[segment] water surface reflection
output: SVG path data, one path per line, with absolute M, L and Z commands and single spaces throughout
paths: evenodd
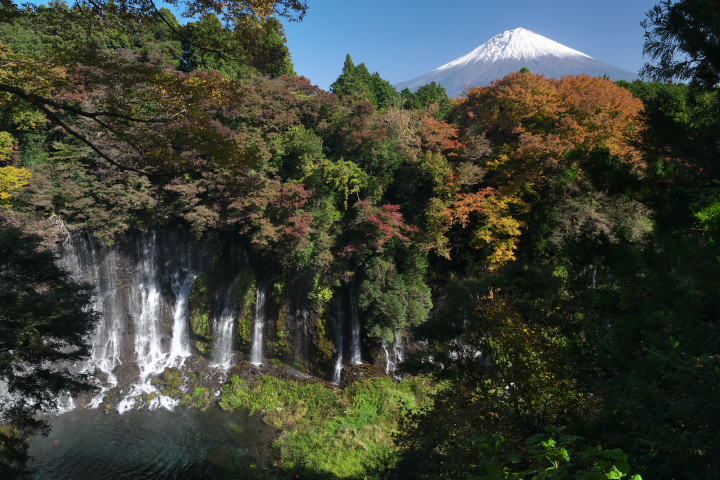
M 52 431 L 48 437 L 37 437 L 31 440 L 30 454 L 35 458 L 34 466 L 39 469 L 37 479 L 98 479 L 119 480 L 205 478 L 262 478 L 269 473 L 263 466 L 269 463 L 268 445 L 274 433 L 256 417 L 251 417 L 242 412 L 233 414 L 216 409 L 200 410 L 178 408 L 173 412 L 162 409 L 147 411 L 130 411 L 122 415 L 106 414 L 99 410 L 75 410 L 51 419 Z

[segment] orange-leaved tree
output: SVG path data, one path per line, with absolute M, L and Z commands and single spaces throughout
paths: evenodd
M 474 235 L 475 246 L 490 246 L 489 264 L 498 265 L 513 259 L 522 223 L 516 216 L 528 210 L 522 198 L 524 192 L 540 190 L 551 173 L 570 167 L 567 154 L 570 150 L 589 152 L 597 148 L 604 148 L 621 161 L 641 166 L 640 154 L 631 144 L 641 128 L 640 112 L 643 102 L 634 98 L 628 90 L 618 86 L 608 79 L 583 75 L 555 79 L 529 73 L 512 73 L 489 86 L 473 87 L 456 105 L 454 112 L 464 138 L 484 134 L 492 144 L 493 153 L 487 157 L 485 166 L 491 172 L 486 178 L 489 184 L 477 192 L 460 192 L 445 213 L 448 222 L 469 225 L 472 213 L 479 216 L 480 224 Z

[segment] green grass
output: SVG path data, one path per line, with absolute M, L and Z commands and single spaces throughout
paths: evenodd
M 342 391 L 331 390 L 320 384 L 299 385 L 298 383 L 265 376 L 253 388 L 240 378 L 234 376 L 224 389 L 220 405 L 227 410 L 245 408 L 254 413 L 261 413 L 266 424 L 284 430 L 273 446 L 280 451 L 281 467 L 287 471 L 303 470 L 303 478 L 363 478 L 371 469 L 382 468 L 392 461 L 396 448 L 393 443 L 393 436 L 402 417 L 407 413 L 430 406 L 429 394 L 434 390 L 429 380 L 422 378 L 411 378 L 395 384 L 389 377 L 355 382 Z

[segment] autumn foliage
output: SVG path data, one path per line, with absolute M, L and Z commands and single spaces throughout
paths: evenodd
M 642 103 L 627 90 L 614 84 L 611 80 L 583 75 L 555 79 L 529 73 L 512 73 L 488 86 L 474 87 L 457 103 L 454 113 L 459 122 L 461 134 L 468 137 L 484 133 L 493 145 L 493 152 L 485 163 L 492 174 L 492 185 L 476 192 L 458 193 L 452 206 L 444 213 L 449 222 L 467 226 L 473 213 L 481 218 L 481 224 L 474 234 L 476 246 L 493 246 L 489 259 L 491 264 L 500 264 L 513 259 L 522 222 L 513 216 L 524 210 L 522 198 L 522 189 L 540 189 L 554 172 L 571 166 L 567 159 L 567 153 L 574 150 L 588 152 L 602 147 L 620 160 L 636 167 L 641 166 L 642 161 L 632 142 L 637 136 L 641 127 L 640 118 Z
M 527 73 L 513 73 L 486 87 L 474 87 L 456 106 L 455 113 L 464 134 L 480 130 L 485 132 L 494 144 L 495 150 L 490 164 L 502 179 L 502 192 L 513 195 L 523 185 L 533 185 L 542 179 L 545 169 L 566 166 L 565 154 L 568 150 L 580 148 L 587 150 L 599 147 L 609 148 L 610 152 L 633 164 L 640 163 L 638 152 L 629 143 L 639 132 L 642 103 L 627 90 L 614 84 L 611 80 L 584 75 L 564 77 L 560 80 Z
M 418 227 L 407 224 L 400 210 L 400 206 L 387 204 L 379 207 L 374 206 L 370 200 L 364 200 L 356 203 L 355 208 L 357 212 L 357 217 L 352 223 L 352 228 L 361 234 L 361 238 L 357 239 L 343 250 L 343 254 L 366 253 L 370 251 L 382 251 L 393 239 L 408 247 L 412 242 L 411 235 L 419 231 Z
M 22 189 L 27 185 L 31 176 L 31 172 L 23 168 L 18 168 L 10 166 L 0 167 L 0 207 L 9 205 L 12 198 L 12 193 Z

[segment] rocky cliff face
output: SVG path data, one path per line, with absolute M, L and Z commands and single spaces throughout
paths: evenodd
M 96 288 L 94 308 L 102 313 L 102 318 L 91 339 L 92 355 L 85 364 L 72 366 L 92 375 L 101 390 L 91 398 L 66 400 L 66 408 L 84 405 L 115 407 L 121 412 L 141 406 L 152 408 L 174 406 L 197 385 L 219 385 L 231 370 L 239 368 L 258 370 L 283 366 L 289 374 L 309 373 L 339 384 L 345 369 L 374 357 L 388 370 L 402 352 L 402 338 L 393 346 L 376 345 L 375 349 L 384 354 L 372 355 L 371 348 L 363 342 L 363 329 L 351 285 L 339 286 L 321 313 L 313 309 L 309 297 L 311 283 L 301 277 L 286 276 L 267 259 L 254 258 L 240 245 L 228 243 L 211 249 L 199 243 L 185 226 L 178 226 L 147 232 L 130 232 L 112 246 L 99 245 L 89 233 L 76 234 L 64 248 L 59 261 L 77 279 L 92 283 Z

